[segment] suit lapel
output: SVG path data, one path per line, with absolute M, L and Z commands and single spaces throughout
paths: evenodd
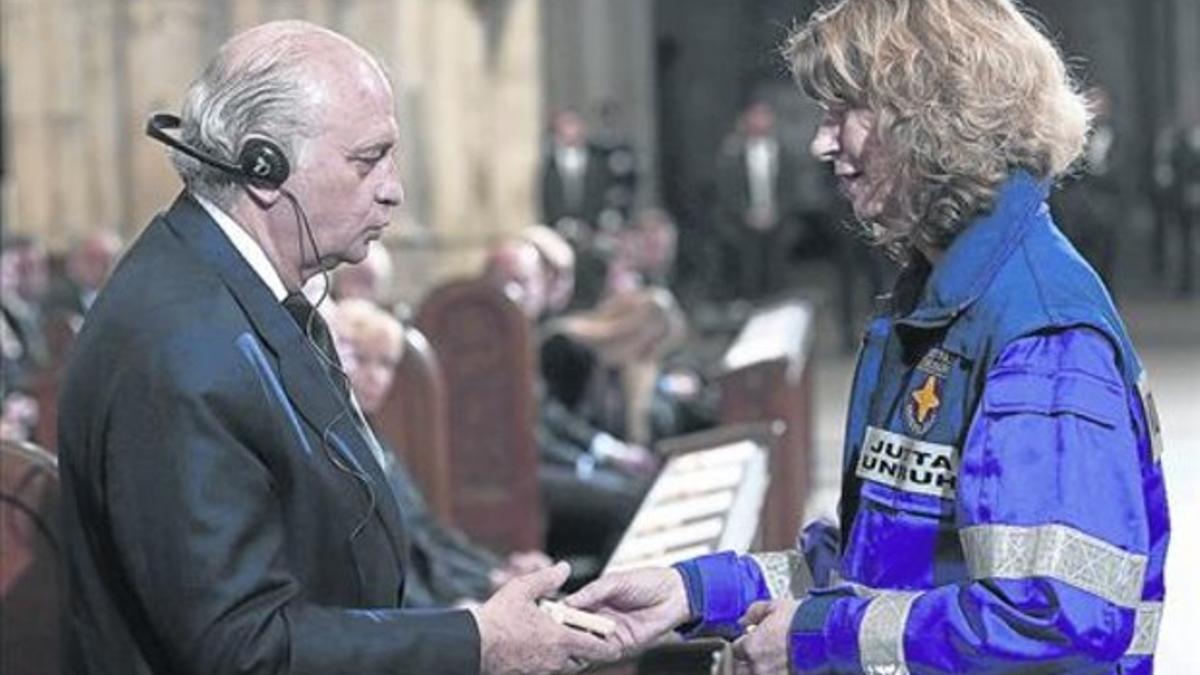
M 245 313 L 261 338 L 277 358 L 282 384 L 294 406 L 319 437 L 367 482 L 374 495 L 375 509 L 398 554 L 404 550 L 400 512 L 390 493 L 390 487 L 363 434 L 354 423 L 355 413 L 340 394 L 316 355 L 315 348 L 271 292 L 200 205 L 184 192 L 175 202 L 165 217 L 167 224 L 201 259 L 218 273 Z

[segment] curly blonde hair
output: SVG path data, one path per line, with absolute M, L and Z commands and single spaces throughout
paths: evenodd
M 865 109 L 874 113 L 877 146 L 887 159 L 892 188 L 880 220 L 889 224 L 878 243 L 909 251 L 915 246 L 944 250 L 968 222 L 991 209 L 1000 185 L 1018 168 L 1046 181 L 1065 173 L 1083 150 L 1091 116 L 1053 41 L 1011 0 L 843 0 L 817 13 L 789 37 L 784 51 L 796 79 L 807 95 L 824 105 Z

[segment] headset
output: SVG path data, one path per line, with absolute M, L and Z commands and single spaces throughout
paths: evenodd
M 221 170 L 244 181 L 272 188 L 280 188 L 290 175 L 290 164 L 284 152 L 275 142 L 263 137 L 250 137 L 243 143 L 236 164 L 224 161 L 185 143 L 167 131 L 181 129 L 182 123 L 178 116 L 168 113 L 154 113 L 147 121 L 145 132 L 147 136 L 207 165 Z
M 169 113 L 154 113 L 147 120 L 145 132 L 148 137 L 204 164 L 220 170 L 245 183 L 279 190 L 292 206 L 303 237 L 307 239 L 324 279 L 324 287 L 306 321 L 304 333 L 317 356 L 335 376 L 342 378 L 348 390 L 350 386 L 349 376 L 340 365 L 326 355 L 313 338 L 313 327 L 319 306 L 327 299 L 330 289 L 330 279 L 305 211 L 294 194 L 282 186 L 291 174 L 290 164 L 282 148 L 272 140 L 261 136 L 252 136 L 244 141 L 238 154 L 237 163 L 230 163 L 185 143 L 170 132 L 179 130 L 183 124 L 179 116 Z M 365 489 L 369 503 L 366 511 L 351 533 L 351 542 L 362 532 L 376 506 L 376 496 L 369 478 L 360 471 L 347 465 L 330 452 L 329 438 L 333 426 L 344 417 L 351 414 L 349 405 L 345 405 L 342 410 L 321 432 L 321 445 L 327 458 L 335 467 L 357 479 Z M 301 238 L 301 254 L 303 258 L 303 242 Z

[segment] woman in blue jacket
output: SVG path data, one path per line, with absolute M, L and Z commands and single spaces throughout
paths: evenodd
M 1053 43 L 1009 0 L 845 0 L 817 14 L 788 41 L 787 54 L 799 84 L 826 111 L 810 149 L 831 167 L 866 234 L 905 266 L 887 308 L 874 318 L 864 339 L 852 391 L 844 449 L 840 528 L 820 524 L 808 527 L 798 551 L 740 556 L 723 552 L 676 565 L 606 577 L 570 599 L 573 604 L 617 616 L 624 646 L 634 650 L 668 629 L 735 638 L 735 652 L 752 672 L 1150 672 L 1164 592 L 1163 570 L 1169 530 L 1157 420 L 1142 366 L 1102 283 L 1056 227 L 1044 202 L 1051 187 L 1081 153 L 1090 116 Z M 790 580 L 810 573 L 816 586 L 798 590 Z

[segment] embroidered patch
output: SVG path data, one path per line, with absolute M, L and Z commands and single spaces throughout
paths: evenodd
M 1142 404 L 1148 433 L 1150 437 L 1153 460 L 1157 462 L 1161 457 L 1163 451 L 1161 425 L 1154 398 L 1149 386 L 1147 373 L 1143 371 L 1139 376 L 1137 383 L 1137 388 Z
M 918 370 L 927 374 L 946 379 L 950 373 L 953 363 L 954 357 L 948 352 L 939 348 L 934 348 L 927 351 L 917 366 Z
M 855 472 L 858 477 L 909 492 L 934 496 L 946 499 L 955 499 L 958 467 L 958 458 L 954 446 L 926 442 L 874 427 L 867 427 Z
M 910 431 L 917 435 L 924 435 L 930 428 L 936 418 L 936 414 L 941 405 L 941 401 L 938 391 L 941 380 L 933 375 L 928 375 L 923 385 L 910 393 L 905 405 L 904 412 L 905 419 Z

